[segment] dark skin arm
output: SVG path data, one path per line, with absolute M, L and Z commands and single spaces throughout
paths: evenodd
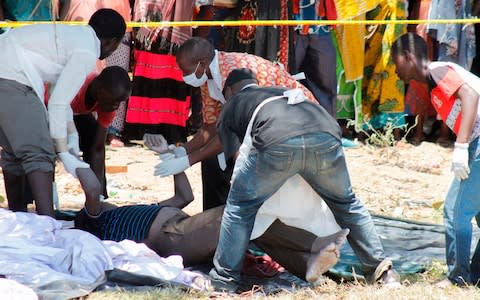
M 476 116 L 477 112 L 479 95 L 467 84 L 463 84 L 457 92 L 456 96 L 461 99 L 462 115 L 462 119 L 460 125 L 459 131 L 457 137 L 456 142 L 461 143 L 468 143 Z
M 215 135 L 207 144 L 196 151 L 189 153 L 189 161 L 190 165 L 192 165 L 207 158 L 212 157 L 222 152 L 223 151 L 223 147 L 221 143 L 220 139 L 218 135 Z
M 219 138 L 216 132 L 216 124 L 207 124 L 202 127 L 192 139 L 192 140 L 185 144 L 189 159 L 189 162 L 191 166 L 203 160 L 218 154 L 222 152 L 223 148 Z
M 93 172 L 90 168 L 78 168 L 76 171 L 77 176 L 85 194 L 85 206 L 89 214 L 93 216 L 97 215 L 102 211 L 111 209 L 116 207 L 108 203 L 99 201 L 99 196 L 102 190 L 100 183 Z M 184 172 L 174 176 L 174 181 L 175 195 L 172 197 L 157 204 L 165 205 L 183 208 L 193 201 L 194 198 L 191 186 Z
M 101 207 L 101 203 L 99 199 L 99 195 L 101 194 L 102 188 L 97 178 L 93 172 L 90 168 L 77 168 L 76 173 L 83 190 L 85 194 L 85 206 L 89 214 L 93 216 L 98 215 L 102 211 Z
M 197 132 L 189 142 L 185 144 L 185 148 L 186 148 L 188 154 L 198 150 L 208 144 L 208 143 L 211 139 L 217 135 L 216 132 L 216 128 L 215 124 L 204 124 Z
M 104 180 L 105 158 L 105 146 L 108 129 L 99 125 L 98 124 L 95 136 L 95 140 L 92 146 L 89 150 L 89 155 L 91 159 L 90 163 L 90 167 L 93 171 L 97 177 L 99 181 L 102 186 L 104 185 Z
M 189 180 L 184 172 L 174 175 L 174 188 L 175 192 L 174 196 L 168 199 L 162 201 L 158 203 L 158 205 L 175 207 L 181 209 L 185 207 L 194 200 L 194 197 Z

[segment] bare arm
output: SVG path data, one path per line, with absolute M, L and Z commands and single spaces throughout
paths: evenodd
M 183 172 L 174 176 L 174 183 L 175 195 L 172 197 L 163 201 L 159 202 L 158 205 L 176 207 L 182 209 L 194 200 L 194 196 L 188 179 L 185 173 Z
M 468 85 L 464 83 L 457 92 L 457 97 L 461 99 L 462 115 L 462 119 L 460 125 L 459 131 L 457 137 L 456 142 L 461 143 L 468 143 L 472 130 L 473 126 L 477 113 L 479 95 Z
M 101 126 L 97 124 L 97 130 L 95 136 L 95 140 L 93 144 L 91 149 L 88 149 L 91 158 L 90 165 L 91 169 L 93 170 L 99 181 L 102 187 L 104 184 L 104 180 L 105 158 L 105 145 L 107 133 L 108 129 Z
M 216 125 L 214 124 L 204 124 L 189 142 L 185 144 L 185 147 L 187 151 L 187 153 L 191 153 L 207 145 L 210 140 L 217 135 L 216 130 Z
M 191 166 L 196 163 L 203 160 L 218 154 L 222 152 L 224 150 L 219 137 L 216 133 L 215 136 L 212 138 L 210 140 L 207 144 L 196 151 L 189 153 L 189 162 Z
M 77 168 L 76 171 L 77 176 L 84 191 L 86 200 L 85 205 L 88 213 L 93 216 L 98 215 L 101 211 L 101 205 L 100 201 L 99 196 L 102 190 L 100 183 L 97 178 L 93 171 L 89 168 Z

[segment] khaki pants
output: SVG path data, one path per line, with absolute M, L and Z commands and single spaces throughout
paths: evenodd
M 153 239 L 154 247 L 159 255 L 166 256 L 177 254 L 182 256 L 186 265 L 211 262 L 217 246 L 224 206 L 220 206 L 192 216 L 190 216 L 180 210 L 174 213 L 163 225 L 160 230 L 155 230 L 153 226 L 150 229 L 157 232 L 148 238 Z M 263 235 L 253 241 L 254 243 L 261 248 L 276 261 L 283 266 L 290 272 L 301 278 L 305 278 L 307 263 L 311 248 L 317 236 L 304 230 L 288 226 L 278 220 L 276 220 L 267 230 Z M 159 213 L 158 218 L 163 218 L 162 213 L 167 213 L 164 207 Z

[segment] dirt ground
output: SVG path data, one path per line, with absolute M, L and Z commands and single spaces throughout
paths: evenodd
M 441 207 L 453 175 L 450 171 L 451 150 L 425 141 L 419 146 L 401 143 L 389 148 L 375 148 L 363 145 L 357 148 L 349 148 L 345 150 L 349 170 L 354 191 L 357 195 L 373 213 L 427 222 L 442 223 Z M 167 198 L 173 195 L 173 178 L 161 178 L 153 176 L 154 167 L 158 162 L 158 157 L 139 142 L 125 148 L 112 148 L 107 145 L 106 165 L 110 169 L 126 166 L 127 172 L 107 173 L 108 189 L 110 197 L 108 201 L 119 205 L 141 203 L 153 203 Z M 65 172 L 62 165 L 57 164 L 56 183 L 62 209 L 78 209 L 82 207 L 84 198 L 77 180 Z M 195 200 L 185 210 L 192 215 L 202 210 L 202 192 L 200 168 L 198 163 L 186 171 L 195 195 Z M 2 180 L 0 180 L 1 207 L 6 207 L 5 194 Z

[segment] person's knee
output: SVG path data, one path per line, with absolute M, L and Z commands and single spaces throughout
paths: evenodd
M 29 153 L 23 157 L 21 164 L 26 174 L 34 171 L 49 172 L 54 172 L 55 157 L 55 153 L 40 152 L 42 153 Z

